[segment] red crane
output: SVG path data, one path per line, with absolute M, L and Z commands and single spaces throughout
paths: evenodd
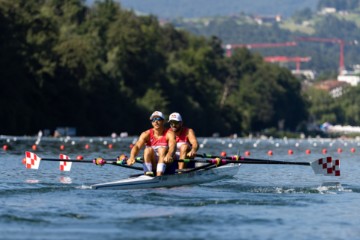
M 333 38 L 328 38 L 310 37 L 299 37 L 295 39 L 298 41 L 302 41 L 321 42 L 327 42 L 339 44 L 340 49 L 339 64 L 339 71 L 340 73 L 345 70 L 344 59 L 344 49 L 345 41 L 341 39 Z
M 255 48 L 266 48 L 281 47 L 285 47 L 296 46 L 297 44 L 297 42 L 293 42 L 273 43 L 260 43 L 242 44 L 228 44 L 225 46 L 226 50 L 226 56 L 229 57 L 232 55 L 232 49 L 239 48 L 246 48 L 250 49 Z
M 300 70 L 300 66 L 301 62 L 307 62 L 311 60 L 311 58 L 309 57 L 301 57 L 297 56 L 293 57 L 281 56 L 267 56 L 269 57 L 264 57 L 264 60 L 267 62 L 295 62 L 296 64 L 296 70 L 298 71 Z

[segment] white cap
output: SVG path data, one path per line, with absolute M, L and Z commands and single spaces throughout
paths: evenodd
M 158 111 L 156 111 L 152 113 L 150 117 L 150 121 L 151 120 L 155 117 L 157 116 L 163 119 L 165 119 L 165 118 L 162 112 Z
M 180 114 L 176 112 L 175 112 L 171 114 L 170 114 L 169 118 L 169 122 L 172 121 L 176 121 L 181 122 L 182 120 L 182 118 Z

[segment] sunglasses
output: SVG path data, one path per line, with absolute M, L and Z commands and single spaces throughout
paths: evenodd
M 176 121 L 172 121 L 171 120 L 170 125 L 177 125 L 181 123 Z
M 153 118 L 151 121 L 153 122 L 158 121 L 162 121 L 163 119 L 159 117 L 155 117 L 157 118 Z

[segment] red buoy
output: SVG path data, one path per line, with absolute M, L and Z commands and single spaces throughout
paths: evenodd
M 3 144 L 3 150 L 6 151 L 10 148 L 9 147 L 6 143 L 4 146 Z
M 325 154 L 327 154 L 327 149 L 323 148 L 325 149 L 322 149 L 322 153 Z
M 64 145 L 60 145 L 60 149 L 61 151 L 65 149 L 65 146 Z
M 32 146 L 32 150 L 35 151 L 37 150 L 37 145 L 35 144 L 33 145 Z
M 221 154 L 222 157 L 226 157 L 227 155 L 228 154 L 224 151 L 222 151 Z
M 351 148 L 350 150 L 353 154 L 354 152 L 355 154 L 356 150 L 355 148 Z
M 273 155 L 273 151 L 271 150 L 269 150 L 268 153 L 269 156 L 272 156 Z
M 89 149 L 90 148 L 89 144 L 85 144 L 85 149 Z
M 305 153 L 306 151 L 306 154 L 311 154 L 311 150 L 310 149 L 306 149 Z
M 291 149 L 288 150 L 288 155 L 292 155 L 293 154 L 293 150 Z
M 79 160 L 83 160 L 83 156 L 82 155 L 78 155 L 76 159 Z
M 244 155 L 245 153 L 245 156 L 250 156 L 251 155 L 250 151 L 245 151 Z
M 337 151 L 338 153 L 342 153 L 343 150 L 340 148 L 338 148 Z

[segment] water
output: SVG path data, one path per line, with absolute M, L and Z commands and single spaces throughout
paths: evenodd
M 7 151 L 0 150 L 0 239 L 187 239 L 359 239 L 360 211 L 360 175 L 359 142 L 354 140 L 312 139 L 308 140 L 284 139 L 263 140 L 257 139 L 199 139 L 202 147 L 198 152 L 218 155 L 225 150 L 229 155 L 242 154 L 250 150 L 252 158 L 293 161 L 312 161 L 324 156 L 322 149 L 326 148 L 328 152 L 326 155 L 341 159 L 341 177 L 334 177 L 314 175 L 310 166 L 266 165 L 243 165 L 236 177 L 202 185 L 142 190 L 93 190 L 88 187 L 92 184 L 119 179 L 138 172 L 116 166 L 106 165 L 101 167 L 90 164 L 73 163 L 72 172 L 60 172 L 58 163 L 42 161 L 39 170 L 27 170 L 21 162 L 25 151 L 33 151 L 41 157 L 57 158 L 59 153 L 67 154 L 72 158 L 82 154 L 87 160 L 96 157 L 113 158 L 122 153 L 127 153 L 134 138 L 114 139 L 99 138 L 45 139 L 41 140 L 36 151 L 31 150 L 36 139 L 27 138 L 1 137 L 1 146 L 7 144 L 13 148 Z M 267 154 L 268 150 L 273 150 L 273 157 Z M 59 145 L 64 145 L 65 149 L 60 152 Z M 87 150 L 83 147 L 87 144 L 91 147 Z M 294 151 L 293 155 L 288 154 L 289 149 Z M 108 148 L 109 143 L 113 144 L 113 149 Z M 306 154 L 306 150 L 311 150 L 311 154 Z M 338 148 L 344 151 L 338 154 Z M 350 152 L 351 147 L 357 152 Z

